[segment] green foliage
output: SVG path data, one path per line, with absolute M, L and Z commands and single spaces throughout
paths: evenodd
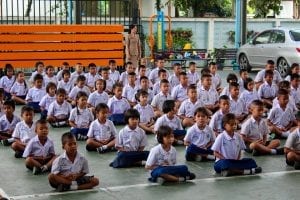
M 280 14 L 281 6 L 281 1 L 283 0 L 249 0 L 249 6 L 255 9 L 256 10 L 255 15 L 256 18 L 266 18 L 270 10 L 273 10 L 276 15 Z
M 235 31 L 229 31 L 227 32 L 228 36 L 228 41 L 233 44 L 235 41 Z M 250 41 L 248 40 L 255 36 L 258 32 L 256 32 L 253 30 L 247 30 L 247 41 Z

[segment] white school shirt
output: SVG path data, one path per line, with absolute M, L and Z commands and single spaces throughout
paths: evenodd
M 77 152 L 76 155 L 74 162 L 70 161 L 65 151 L 63 154 L 56 158 L 53 162 L 51 169 L 51 173 L 56 174 L 61 174 L 65 176 L 70 174 L 79 173 L 83 173 L 88 174 L 89 172 L 88 162 L 86 158 L 84 158 L 81 154 Z
M 240 92 L 241 93 L 245 90 L 244 86 L 244 82 L 242 78 L 241 77 L 238 81 Z
M 159 93 L 160 91 L 160 82 L 162 81 L 160 81 L 156 82 L 153 86 L 153 94 L 155 95 Z
M 211 74 L 212 78 L 212 86 L 216 89 L 221 86 L 221 77 L 217 72 L 214 76 L 214 74 Z
M 61 105 L 56 102 L 58 101 L 55 101 L 50 104 L 47 114 L 49 116 L 53 116 L 57 118 L 58 119 L 64 119 L 68 118 L 72 109 L 72 108 L 71 104 L 66 101 L 64 101 Z
M 185 99 L 187 100 L 184 100 L 181 104 L 179 108 L 178 113 L 179 116 L 184 115 L 186 117 L 194 117 L 194 113 L 197 108 L 205 106 L 204 105 L 204 104 L 201 100 L 197 99 L 198 100 L 194 103 L 192 103 L 190 99 Z
M 77 128 L 88 128 L 90 124 L 94 119 L 94 117 L 90 109 L 86 108 L 85 109 L 81 109 L 77 107 L 76 107 L 72 109 L 70 114 L 69 121 L 73 121 L 76 124 Z M 72 130 L 75 127 L 71 127 Z
M 260 99 L 267 98 L 275 98 L 277 94 L 278 90 L 278 89 L 277 85 L 273 83 L 270 85 L 266 82 L 265 82 L 261 85 L 260 86 L 258 90 L 258 96 Z
M 198 91 L 198 99 L 200 99 L 204 104 L 205 105 L 215 105 L 219 98 L 218 92 L 212 87 L 208 90 L 205 90 L 203 86 L 202 86 L 198 89 L 197 93 Z
M 34 71 L 28 81 L 29 81 L 29 82 L 31 85 L 34 81 L 34 77 L 39 73 L 36 71 Z M 43 78 L 45 76 L 45 72 L 42 72 L 41 76 L 42 74 Z M 43 80 L 43 82 L 44 82 L 44 81 Z
M 28 90 L 28 86 L 26 84 L 25 86 L 25 82 L 21 83 L 20 83 L 16 81 L 11 88 L 10 91 L 11 94 L 15 94 L 17 96 L 25 96 L 27 94 Z
M 243 114 L 249 112 L 246 110 L 246 106 L 244 102 L 243 102 L 239 97 L 237 101 L 232 98 L 230 94 L 229 96 L 230 100 L 230 113 L 232 113 L 236 115 L 237 116 L 241 116 Z
M 139 88 L 138 87 L 137 85 L 133 85 L 135 86 L 133 87 L 128 84 L 123 88 L 122 95 L 123 97 L 130 101 L 136 97 L 134 96 Z
M 225 131 L 222 132 L 222 133 L 218 135 L 211 149 L 214 151 L 218 152 L 223 155 L 224 158 L 227 159 L 232 159 L 237 160 L 241 151 L 242 150 L 246 149 L 246 147 L 241 137 L 238 133 L 234 133 L 233 137 L 229 136 L 227 132 Z M 216 160 L 216 162 L 220 160 L 218 157 Z
M 152 106 L 148 104 L 145 106 L 143 106 L 139 104 L 137 104 L 137 105 L 133 107 L 140 113 L 140 123 L 145 123 L 145 124 L 149 122 L 153 119 L 155 115 L 154 116 L 154 111 Z
M 31 88 L 30 88 L 26 96 L 26 99 L 24 100 L 28 101 L 29 100 L 33 102 L 40 102 L 43 97 L 47 94 L 45 88 L 39 88 L 33 87 Z
M 292 109 L 287 106 L 285 110 L 282 109 L 279 104 L 277 105 L 271 109 L 267 119 L 268 119 L 275 125 L 280 128 L 285 128 L 290 122 L 295 120 L 295 116 Z
M 256 121 L 252 116 L 246 120 L 242 125 L 240 134 L 243 135 L 244 135 L 251 140 L 256 141 L 262 139 L 263 139 L 264 136 L 268 135 L 270 131 L 269 130 L 267 123 L 264 119 L 260 119 L 259 121 Z
M 284 146 L 284 147 L 298 151 L 300 151 L 300 131 L 298 127 L 297 129 L 296 129 L 290 134 L 289 135 Z
M 217 112 L 213 114 L 211 119 L 209 123 L 209 127 L 213 130 L 219 133 L 220 133 L 224 130 L 222 126 L 222 120 L 224 115 L 222 111 L 220 110 L 217 111 Z
M 182 102 L 183 101 L 187 99 L 188 99 L 187 91 L 187 87 L 184 87 L 180 84 L 176 86 L 172 89 L 172 91 L 171 95 L 173 99 L 177 100 Z
M 86 85 L 93 88 L 95 87 L 95 82 L 100 79 L 101 79 L 100 75 L 96 73 L 97 74 L 93 75 L 91 73 L 87 73 L 84 75 L 86 78 Z
M 49 109 L 50 104 L 56 100 L 56 96 L 51 97 L 51 95 L 50 97 L 48 93 L 47 95 L 42 98 L 39 104 L 40 107 L 42 107 L 47 110 Z
M 62 80 L 63 76 L 62 78 L 63 69 L 59 71 L 58 71 L 56 75 L 56 77 L 58 81 Z
M 58 83 L 58 84 L 57 88 L 61 88 L 65 89 L 66 93 L 69 94 L 74 86 L 74 85 L 71 81 L 70 79 L 68 82 L 63 81 L 65 80 L 60 80 Z
M 135 127 L 137 128 L 133 130 L 128 127 L 128 125 L 127 125 L 122 129 L 121 129 L 119 133 L 117 139 L 116 137 L 116 142 L 115 146 L 117 147 L 124 148 L 125 151 L 138 151 L 140 147 L 145 147 L 147 144 L 147 137 L 144 130 L 139 127 Z
M 113 86 L 115 82 L 110 78 L 109 79 L 104 81 L 106 81 L 106 89 L 104 90 L 108 91 L 107 90 L 111 92 L 112 92 Z
M 149 80 L 153 83 L 155 83 L 159 81 L 159 77 L 158 73 L 159 69 L 157 66 L 156 68 L 152 69 L 149 75 Z M 169 71 L 164 68 L 162 68 L 166 70 L 167 74 L 167 80 L 170 75 Z
M 114 83 L 118 82 L 120 78 L 120 74 L 119 71 L 115 70 L 113 73 L 110 69 L 109 74 L 110 79 L 112 79 Z
M 196 84 L 200 78 L 199 74 L 196 72 L 192 73 L 190 70 L 187 72 L 188 82 L 189 80 L 189 85 L 194 84 Z
M 220 94 L 220 96 L 225 95 L 229 96 L 230 95 L 229 86 L 228 86 L 224 87 L 224 88 Z
M 168 79 L 170 86 L 171 90 L 172 89 L 178 85 L 180 84 L 179 77 L 178 77 L 174 74 L 172 74 Z
M 49 77 L 46 73 L 43 77 L 43 85 L 46 87 L 48 84 L 49 83 L 51 82 L 55 84 L 56 86 L 58 82 L 57 79 L 57 78 L 54 74 L 53 77 Z
M 106 120 L 104 124 L 100 123 L 98 119 L 95 119 L 91 124 L 88 132 L 87 135 L 89 138 L 93 138 L 98 141 L 105 140 L 109 139 L 114 138 L 116 137 L 117 133 L 116 129 L 112 121 L 111 121 L 107 119 Z
M 162 144 L 158 144 L 152 148 L 151 149 L 148 157 L 146 162 L 146 166 L 172 166 L 176 165 L 177 161 L 177 153 L 175 147 L 171 146 L 170 150 L 168 151 L 167 152 L 164 148 L 163 150 Z
M 289 100 L 287 106 L 289 108 L 293 110 L 293 112 L 299 111 L 298 110 L 298 108 L 296 106 L 295 101 L 293 97 L 294 96 L 289 95 Z M 273 103 L 272 107 L 275 107 L 279 105 L 277 96 L 274 100 L 273 98 Z
M 173 100 L 173 99 L 169 93 L 167 96 L 165 95 L 161 92 L 156 95 L 154 97 L 151 103 L 151 106 L 156 108 L 162 111 L 162 108 L 164 101 L 169 100 Z
M 148 93 L 147 103 L 151 104 L 152 101 L 154 97 L 153 91 L 149 88 L 147 91 Z M 133 99 L 130 101 L 134 102 L 138 102 L 137 101 L 135 98 L 136 93 L 137 95 L 138 90 L 137 90 L 134 95 Z M 138 89 L 141 90 L 141 88 Z
M 70 99 L 75 100 L 77 95 L 79 91 L 85 92 L 87 95 L 88 96 L 90 95 L 90 91 L 88 87 L 86 86 L 82 87 L 84 88 L 78 88 L 80 87 L 76 86 L 75 87 L 74 86 L 69 94 L 69 98 L 72 98 Z
M 262 69 L 262 70 L 258 72 L 254 80 L 254 82 L 262 82 L 264 81 L 265 73 L 266 69 Z M 273 79 L 273 83 L 278 84 L 281 80 L 282 82 L 282 78 L 280 74 L 277 70 L 274 70 Z
M 52 154 L 53 155 L 55 155 L 54 144 L 52 140 L 48 137 L 44 145 L 41 144 L 39 139 L 37 134 L 36 136 L 31 139 L 26 146 L 25 151 L 24 149 L 23 157 L 26 158 L 31 155 L 32 155 L 35 157 L 44 157 L 44 158 Z
M 14 138 L 18 138 L 24 143 L 28 143 L 30 139 L 34 137 L 36 135 L 35 133 L 35 129 L 36 125 L 37 124 L 33 123 L 30 128 L 25 122 L 26 121 L 22 121 L 18 123 L 17 123 L 13 133 L 12 136 Z
M 88 104 L 93 105 L 91 106 L 95 107 L 100 103 L 102 103 L 107 104 L 108 103 L 109 95 L 104 91 L 101 93 L 100 94 L 97 90 L 90 94 L 90 96 L 88 98 Z
M 13 115 L 13 119 L 10 123 L 8 120 L 6 116 L 7 115 L 4 115 L 0 117 L 0 131 L 3 131 L 14 130 L 16 126 L 16 124 L 20 122 L 21 121 L 19 117 L 15 115 Z
M 249 108 L 251 103 L 253 102 L 251 101 L 257 100 L 259 99 L 258 95 L 256 91 L 251 91 L 253 92 L 246 90 L 244 90 L 241 94 L 239 98 L 245 103 L 246 108 Z
M 299 88 L 295 88 L 291 86 L 291 93 L 290 93 L 294 100 L 295 104 L 299 104 L 300 102 L 300 88 L 298 87 Z
M 78 76 L 80 75 L 84 75 L 84 72 L 81 72 L 80 74 L 76 71 L 72 73 L 71 72 L 70 80 L 74 86 L 76 84 Z
M 120 99 L 118 99 L 114 96 L 109 99 L 107 104 L 109 108 L 111 114 L 122 114 L 129 109 L 130 109 L 130 105 L 127 100 L 128 99 L 123 98 L 123 97 Z
M 124 86 L 128 84 L 128 72 L 126 71 L 124 72 L 122 72 L 120 76 L 119 80 L 122 84 Z
M 154 125 L 154 131 L 156 131 L 160 128 L 158 127 L 164 126 L 168 126 L 173 130 L 183 130 L 183 129 L 180 118 L 179 117 L 175 115 L 173 119 L 169 119 L 167 116 L 167 114 L 166 114 L 162 115 L 162 116 L 158 118 Z
M 188 142 L 197 146 L 198 147 L 202 148 L 206 147 L 207 144 L 211 142 L 214 142 L 215 138 L 215 135 L 213 131 L 210 127 L 206 125 L 204 128 L 205 129 L 199 129 L 198 125 L 196 124 L 195 124 L 187 130 L 187 133 L 185 137 L 184 136 L 184 141 Z
M 9 93 L 11 88 L 13 85 L 15 81 L 15 77 L 14 75 L 10 78 L 7 77 L 9 76 L 3 76 L 0 80 L 0 88 L 3 88 L 5 92 L 6 91 L 8 93 Z

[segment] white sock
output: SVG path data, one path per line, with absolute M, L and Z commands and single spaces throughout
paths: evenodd
M 76 181 L 72 181 L 72 183 L 70 187 L 70 190 L 77 190 L 78 189 L 78 185 Z
M 185 180 L 185 178 L 183 177 L 179 177 L 178 180 L 180 182 L 184 182 Z
M 252 174 L 252 170 L 250 169 L 245 169 L 244 172 L 245 175 Z
M 11 143 L 15 141 L 15 139 L 13 138 L 9 138 L 8 141 L 9 142 Z
M 277 153 L 276 149 L 271 149 L 271 154 L 273 155 L 277 154 Z
M 207 158 L 213 160 L 215 159 L 215 156 L 213 155 L 207 155 Z
M 104 150 L 106 150 L 108 148 L 107 145 L 103 145 L 102 148 Z
M 290 132 L 291 131 L 286 131 L 281 133 L 283 134 L 281 136 L 285 138 L 287 138 L 289 136 Z

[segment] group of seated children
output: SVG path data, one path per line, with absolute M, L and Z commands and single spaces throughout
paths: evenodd
M 174 74 L 170 76 L 169 72 L 164 67 L 164 60 L 158 59 L 156 68 L 147 74 L 146 67 L 142 64 L 137 71 L 129 61 L 126 65 L 126 71 L 120 75 L 115 69 L 115 61 L 109 61 L 110 68 L 101 69 L 99 75 L 96 65 L 92 63 L 88 66 L 89 72 L 85 75 L 81 63 L 76 64 L 76 71 L 70 74 L 68 63 L 64 63 L 63 70 L 54 75 L 52 66 L 47 66 L 45 73 L 43 63 L 37 62 L 37 70 L 27 84 L 21 71 L 15 76 L 12 65 L 6 65 L 6 74 L 0 81 L 2 99 L 0 123 L 0 140 L 6 146 L 11 145 L 16 158 L 26 157 L 26 168 L 33 170 L 33 174 L 51 171 L 48 182 L 60 191 L 91 188 L 99 184 L 98 179 L 89 175 L 87 160 L 77 152 L 77 140 L 86 140 L 86 151 L 95 151 L 99 153 L 118 151 L 116 157 L 109 165 L 116 168 L 144 165 L 151 173 L 150 181 L 166 182 L 165 181 L 177 182 L 195 179 L 195 175 L 188 170 L 187 166 L 176 164 L 176 149 L 171 145 L 186 145 L 186 161 L 196 161 L 215 160 L 214 168 L 216 172 L 224 176 L 261 173 L 261 169 L 252 158 L 242 158 L 243 149 L 254 156 L 270 154 L 286 155 L 286 163 L 300 170 L 300 148 L 299 143 L 300 113 L 298 109 L 300 104 L 299 83 L 299 65 L 293 65 L 289 80 L 282 80 L 274 68 L 274 62 L 268 61 L 265 69 L 258 73 L 254 81 L 250 78 L 245 70 L 241 70 L 239 80 L 235 74 L 229 74 L 227 80 L 228 86 L 221 88 L 221 79 L 217 72 L 215 63 L 210 63 L 209 67 L 202 70 L 200 77 L 195 70 L 195 63 L 191 62 L 189 72 L 183 72 L 179 64 L 174 64 Z M 70 132 L 62 135 L 63 155 L 57 156 L 54 151 L 54 144 L 48 136 L 49 131 L 48 123 L 54 127 L 70 126 Z M 158 145 L 146 152 L 147 134 L 155 134 Z M 14 114 L 15 104 L 27 104 L 21 108 L 21 120 Z M 33 119 L 35 111 L 41 113 L 41 118 L 35 123 Z M 284 148 L 280 148 L 280 138 L 288 138 Z M 115 125 L 126 125 L 117 133 Z M 142 72 L 136 76 L 135 71 Z

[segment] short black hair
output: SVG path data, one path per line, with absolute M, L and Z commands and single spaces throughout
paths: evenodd
M 168 83 L 170 82 L 166 79 L 163 79 L 160 81 L 160 85 L 164 83 L 170 84 Z
M 47 65 L 45 69 L 47 72 L 47 70 L 52 68 L 53 70 L 54 68 L 55 67 L 51 65 Z
M 36 121 L 36 126 L 40 124 L 44 124 L 48 125 L 48 123 L 46 119 L 40 119 Z
M 208 117 L 210 116 L 210 112 L 206 109 L 208 108 L 203 107 L 199 107 L 195 109 L 197 110 L 194 111 L 194 116 L 195 116 L 199 113 L 204 115 Z
M 193 65 L 196 65 L 196 63 L 192 61 L 190 62 L 189 63 L 189 67 Z
M 99 79 L 95 81 L 95 85 L 94 86 L 96 90 L 96 85 L 98 81 L 102 82 L 103 84 L 103 91 L 107 90 L 106 89 L 106 81 L 103 79 Z
M 202 69 L 200 73 L 202 74 L 200 75 L 206 74 L 210 74 L 210 71 L 208 67 L 206 67 Z
M 291 76 L 290 80 L 292 81 L 296 79 L 299 79 L 300 77 L 300 75 L 295 73 L 293 74 L 291 74 Z
M 43 65 L 44 67 L 44 63 L 42 61 L 38 61 L 34 64 L 36 65 L 34 66 L 36 70 L 37 70 L 37 69 L 39 65 Z
M 208 78 L 212 78 L 212 75 L 210 74 L 205 73 L 201 75 L 201 81 L 203 81 L 203 79 Z
M 181 64 L 177 62 L 173 64 L 173 68 L 177 67 L 181 67 Z
M 224 115 L 222 119 L 222 127 L 225 128 L 225 125 L 231 121 L 235 120 L 233 121 L 237 120 L 236 119 L 235 115 L 232 113 L 228 113 Z
M 39 74 L 36 74 L 34 77 L 33 81 L 35 82 L 35 81 L 39 80 L 43 80 L 43 75 Z
M 68 74 L 70 77 L 71 74 L 69 70 L 63 70 L 62 72 L 62 76 L 63 78 L 65 74 Z
M 49 82 L 46 87 L 46 92 L 49 93 L 50 88 L 53 88 L 57 89 L 57 87 L 55 83 L 51 82 Z
M 272 76 L 273 78 L 274 72 L 271 70 L 266 70 L 265 72 L 265 76 L 263 77 Z
M 179 76 L 187 76 L 187 73 L 185 72 L 181 72 L 180 71 Z
M 247 69 L 240 69 L 239 72 L 240 75 L 245 72 L 249 72 L 248 71 Z
M 263 107 L 264 105 L 264 103 L 260 100 L 256 99 L 258 100 L 254 100 L 252 101 L 250 106 L 256 106 Z
M 216 62 L 210 62 L 209 64 L 209 68 L 211 65 L 216 65 Z
M 67 141 L 68 140 L 73 139 L 71 140 L 76 140 L 75 136 L 70 132 L 66 132 L 62 134 L 61 139 L 62 145 L 64 146 Z
M 140 69 L 146 69 L 146 66 L 144 65 L 139 65 L 138 67 L 138 71 L 140 71 Z
M 279 89 L 277 94 L 278 98 L 280 96 L 288 96 L 289 94 L 289 92 L 285 89 Z
M 112 90 L 113 89 L 114 90 L 119 87 L 122 88 L 123 88 L 123 84 L 119 82 L 116 82 L 113 86 Z
M 174 110 L 175 106 L 175 100 L 165 100 L 163 104 L 162 109 L 163 113 L 165 113 L 165 114 L 173 110 Z
M 109 72 L 110 68 L 106 67 L 101 68 L 99 70 L 100 72 L 105 71 Z
M 253 82 L 253 79 L 250 77 L 249 77 L 245 79 L 244 82 L 244 87 L 247 91 L 249 89 L 248 86 L 249 83 Z
M 143 80 L 148 80 L 150 79 L 146 76 L 142 76 L 141 78 L 140 76 L 140 82 Z
M 227 80 L 226 78 L 228 84 L 231 80 L 232 81 L 237 82 L 238 80 L 237 76 L 235 76 L 237 75 L 233 73 L 229 73 L 227 76 Z
M 190 90 L 197 90 L 197 88 L 196 84 L 192 84 L 188 86 L 187 91 L 188 92 Z
M 135 76 L 137 74 L 135 72 L 132 72 L 128 73 L 128 76 Z
M 228 95 L 221 95 L 219 98 L 219 102 L 221 102 L 221 100 L 228 101 L 229 103 L 230 99 Z
M 111 60 L 110 59 L 108 63 L 109 65 L 112 64 L 116 64 L 116 61 L 112 59 Z
M 88 66 L 88 68 L 95 67 L 97 67 L 95 63 L 89 63 Z
M 61 95 L 62 94 L 66 95 L 67 94 L 65 89 L 63 88 L 58 88 L 56 92 L 56 95 Z
M 15 101 L 14 101 L 10 99 L 9 99 L 5 101 L 4 101 L 3 105 L 5 106 L 9 106 L 13 108 L 14 111 L 15 109 Z
M 284 81 L 279 82 L 278 87 L 280 89 L 286 89 L 290 88 L 290 82 L 286 80 L 282 80 Z
M 158 75 L 159 77 L 162 73 L 166 73 L 168 72 L 164 69 L 159 69 L 158 71 Z
M 99 113 L 100 111 L 105 109 L 109 109 L 110 108 L 106 105 L 108 104 L 103 103 L 99 103 L 95 108 L 95 113 Z
M 139 114 L 138 110 L 132 108 L 128 109 L 126 112 L 125 110 L 124 116 L 124 120 L 127 125 L 129 123 L 129 119 L 132 118 L 136 119 L 140 119 L 140 112 Z
M 171 128 L 168 126 L 160 126 L 157 131 L 157 139 L 158 143 L 163 144 L 163 138 L 173 134 L 173 132 L 172 128 Z
M 79 91 L 76 96 L 76 98 L 77 100 L 82 97 L 88 97 L 87 93 L 83 91 Z
M 26 112 L 33 112 L 34 114 L 34 110 L 33 107 L 25 105 L 25 107 L 24 105 L 21 109 L 21 116 Z
M 126 68 L 130 65 L 134 64 L 133 63 L 129 61 L 127 62 L 126 62 L 125 66 L 126 64 Z
M 86 77 L 83 75 L 79 75 L 77 78 L 77 82 L 82 81 L 86 81 Z
M 235 87 L 239 88 L 239 83 L 235 82 L 231 82 L 230 84 L 229 82 L 229 90 L 230 90 Z
M 275 62 L 272 60 L 267 60 L 267 64 L 271 65 L 275 65 Z
M 148 91 L 141 89 L 140 89 L 136 92 L 135 97 L 136 101 L 140 102 L 139 101 L 140 96 L 149 96 L 149 95 Z

